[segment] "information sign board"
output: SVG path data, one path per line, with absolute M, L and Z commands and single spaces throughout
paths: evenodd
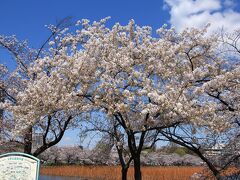
M 13 153 L 9 153 L 1 155 L 0 156 L 0 180 L 38 180 L 39 174 L 39 172 L 40 160 L 35 157 L 28 154 L 17 152 L 11 152 Z

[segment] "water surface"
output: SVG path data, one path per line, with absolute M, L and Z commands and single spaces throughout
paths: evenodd
M 60 176 L 47 176 L 41 175 L 39 179 L 40 180 L 87 180 L 87 178 L 74 177 Z

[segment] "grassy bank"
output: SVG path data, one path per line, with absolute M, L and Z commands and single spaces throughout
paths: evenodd
M 41 170 L 41 174 L 44 175 L 48 175 L 69 176 L 75 176 L 87 178 L 94 178 L 108 180 L 120 180 L 121 178 L 121 168 L 118 166 L 64 166 L 54 166 L 50 167 L 42 167 Z M 203 170 L 203 167 L 144 167 L 142 168 L 143 180 L 189 180 L 190 176 L 192 176 L 194 173 L 199 172 Z M 129 174 L 128 175 L 130 180 L 134 179 L 133 178 L 133 170 L 132 166 L 129 170 Z

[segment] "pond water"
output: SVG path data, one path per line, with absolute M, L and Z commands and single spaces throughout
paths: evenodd
M 88 180 L 86 178 L 74 177 L 60 176 L 42 176 L 44 175 L 40 176 L 39 180 Z

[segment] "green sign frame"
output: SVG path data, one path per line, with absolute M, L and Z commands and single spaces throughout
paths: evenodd
M 30 159 L 35 161 L 37 164 L 36 171 L 35 180 L 39 180 L 40 164 L 40 160 L 37 158 L 31 155 L 25 153 L 19 152 L 12 152 L 8 153 L 2 154 L 0 156 L 0 161 L 1 159 L 2 158 L 14 156 L 18 156 L 17 157 L 19 156 L 19 158 L 23 157 L 26 158 L 30 158 Z

